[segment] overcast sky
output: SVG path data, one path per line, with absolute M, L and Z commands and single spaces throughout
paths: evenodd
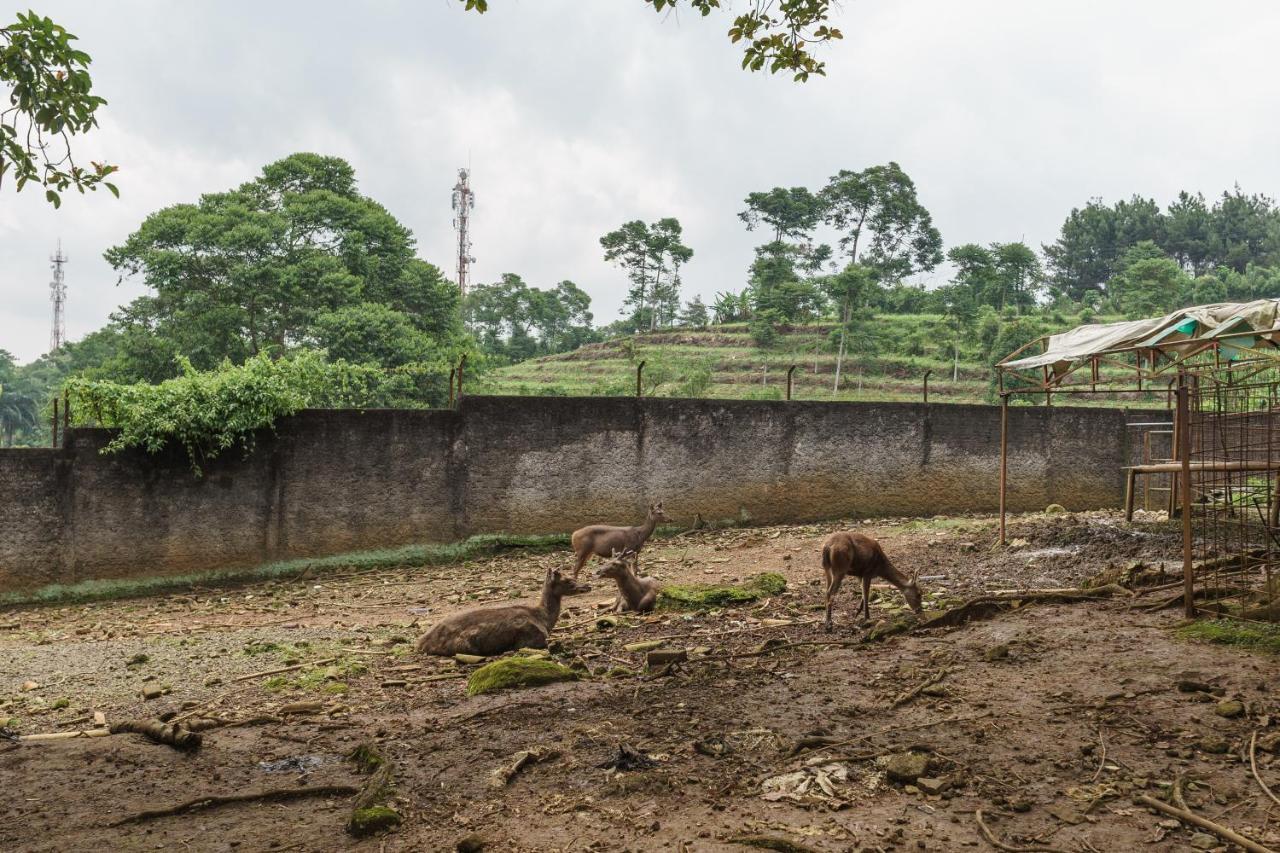
M 1111 200 L 1138 192 L 1166 202 L 1182 187 L 1213 195 L 1237 182 L 1246 190 L 1280 195 L 1280 100 L 1275 47 L 1280 38 L 1280 3 L 1171 0 L 846 0 L 836 17 L 845 41 L 823 52 L 829 76 L 801 84 L 739 70 L 740 53 L 725 37 L 729 16 L 658 16 L 641 0 L 492 0 L 489 14 L 464 13 L 458 0 L 183 0 L 24 0 L 73 31 L 93 58 L 95 89 L 107 99 L 99 130 L 76 141 L 78 157 L 119 163 L 121 197 L 73 195 L 55 212 L 37 191 L 0 190 L 0 345 L 26 362 L 48 349 L 48 257 L 60 238 L 69 257 L 68 332 L 75 340 L 103 324 L 114 307 L 145 291 L 142 281 L 117 282 L 101 253 L 126 238 L 150 211 L 249 181 L 265 163 L 301 150 L 340 156 L 353 163 L 361 188 L 416 232 L 420 255 L 453 276 L 450 194 L 457 168 L 470 163 L 477 200 L 473 231 L 477 282 L 514 271 L 541 288 L 569 278 L 591 293 L 597 323 L 617 318 L 626 280 L 602 260 L 598 237 L 628 219 L 678 216 L 695 255 L 685 273 L 685 297 L 741 287 L 757 241 L 736 217 L 746 193 L 779 185 L 820 187 L 833 172 L 896 160 L 912 176 L 946 243 L 1052 240 L 1067 211 L 1096 195 Z

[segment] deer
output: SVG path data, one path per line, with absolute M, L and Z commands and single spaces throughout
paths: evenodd
M 645 522 L 637 526 L 590 525 L 574 531 L 571 537 L 571 545 L 576 558 L 573 576 L 576 581 L 580 571 L 592 555 L 610 559 L 615 553 L 634 552 L 638 559 L 638 553 L 652 534 L 658 523 L 671 520 L 664 512 L 662 503 L 650 504 Z
M 826 584 L 826 608 L 825 631 L 832 632 L 832 608 L 834 597 L 846 575 L 855 575 L 862 580 L 862 598 L 858 611 L 864 614 L 866 620 L 870 620 L 869 594 L 872 580 L 878 578 L 885 580 L 901 591 L 909 607 L 916 613 L 922 612 L 921 591 L 915 578 L 899 571 L 888 558 L 877 540 L 867 535 L 850 531 L 832 533 L 824 543 L 822 550 L 822 563 Z
M 591 587 L 566 577 L 558 570 L 549 567 L 546 574 L 540 603 L 536 606 L 520 605 L 475 609 L 450 616 L 434 626 L 416 641 L 417 652 L 440 656 L 452 656 L 459 653 L 484 656 L 492 656 L 522 648 L 546 648 L 550 634 L 559 618 L 562 597 L 591 592 Z
M 629 611 L 647 613 L 654 609 L 660 588 L 658 581 L 652 577 L 640 577 L 634 572 L 635 560 L 635 553 L 630 551 L 620 553 L 615 551 L 611 560 L 599 566 L 596 572 L 596 578 L 612 578 L 617 583 L 618 593 L 613 612 L 618 613 Z

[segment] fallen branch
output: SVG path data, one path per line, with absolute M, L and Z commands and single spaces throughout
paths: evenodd
M 1063 589 L 1011 591 L 979 595 L 929 618 L 916 622 L 906 619 L 883 627 L 873 628 L 868 636 L 868 640 L 876 640 L 902 633 L 939 628 L 957 627 L 968 622 L 991 617 L 1005 610 L 1010 603 L 1071 603 L 1108 600 L 1116 596 L 1132 597 L 1132 593 L 1123 587 L 1113 584 L 1090 589 Z
M 1193 600 L 1202 599 L 1207 603 L 1249 593 L 1251 591 L 1243 588 L 1225 587 L 1210 589 L 1201 587 L 1193 590 Z M 1152 604 L 1144 605 L 1136 609 L 1147 612 L 1153 612 L 1181 605 L 1184 601 L 1185 593 L 1180 592 L 1172 597 Z
M 1274 853 L 1276 852 L 1245 837 L 1226 827 L 1186 810 L 1178 808 L 1146 795 L 1141 795 L 1134 801 L 1182 821 L 1199 827 L 1213 833 L 1223 839 L 1253 853 Z
M 112 734 L 110 730 L 103 728 L 98 729 L 67 731 L 68 732 L 41 733 L 19 736 L 17 740 L 24 743 L 29 742 L 41 742 L 94 737 L 102 737 Z
M 1091 783 L 1098 781 L 1105 767 L 1107 755 L 1107 748 L 1101 727 L 1098 730 L 1098 735 L 1101 748 L 1101 755 L 1098 767 L 1091 779 Z
M 1256 752 L 1257 730 L 1255 730 L 1251 737 L 1249 754 L 1252 773 L 1263 791 L 1274 802 L 1280 805 L 1280 800 L 1270 789 L 1261 777 L 1257 769 L 1256 758 Z
M 977 809 L 974 814 L 981 835 L 994 847 L 1007 853 L 1069 853 L 1059 848 L 1044 846 L 1034 846 L 1026 847 L 1009 845 L 998 840 L 984 822 L 982 809 Z
M 793 648 L 815 646 L 842 647 L 857 647 L 865 645 L 865 641 L 861 640 L 854 641 L 805 641 L 772 645 L 756 651 L 714 656 L 709 655 L 693 659 L 693 662 L 726 660 L 758 657 Z
M 335 662 L 338 658 L 330 658 L 317 661 L 298 664 L 270 670 L 252 673 L 234 678 L 232 682 L 242 682 L 262 677 L 275 675 L 298 670 L 310 667 L 316 667 L 331 664 Z
M 926 680 L 895 698 L 889 707 L 890 710 L 895 709 L 911 701 L 924 690 L 940 682 L 955 669 L 948 667 L 940 671 Z
M 201 735 L 192 731 L 180 723 L 165 723 L 159 720 L 138 720 L 134 721 L 126 721 L 112 725 L 109 730 L 111 734 L 126 733 L 135 733 L 140 734 L 157 743 L 168 745 L 183 751 L 200 749 L 202 741 Z
M 726 843 L 777 851 L 781 853 L 818 853 L 814 848 L 774 836 L 752 835 L 750 836 L 739 836 L 726 839 Z
M 231 804 L 258 801 L 283 801 L 324 796 L 351 796 L 358 792 L 357 788 L 347 785 L 329 785 L 321 786 L 270 790 L 246 794 L 201 797 L 168 808 L 145 811 L 119 819 L 107 825 L 112 828 L 131 823 Z

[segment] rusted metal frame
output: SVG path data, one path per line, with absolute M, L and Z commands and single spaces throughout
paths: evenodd
M 1047 351 L 1047 342 L 1050 336 L 1045 335 L 1023 345 L 999 361 L 995 366 L 1000 367 L 1014 359 L 1031 347 L 1038 344 L 1044 344 L 1044 351 Z
M 786 376 L 786 400 L 790 401 L 792 399 L 793 379 L 793 375 L 798 366 L 799 365 L 794 364 L 789 367 Z
M 640 399 L 643 395 L 642 390 L 642 376 L 647 360 L 641 360 L 636 369 L 636 397 Z
M 54 449 L 58 447 L 59 413 L 59 399 L 54 397 L 52 403 L 51 432 L 51 445 Z
M 453 408 L 455 400 L 455 382 L 457 370 L 456 366 L 451 368 L 449 378 L 449 390 L 448 407 Z
M 1187 618 L 1194 618 L 1196 611 L 1194 599 L 1193 546 L 1191 518 L 1190 474 L 1189 390 L 1184 376 L 1178 385 L 1177 396 L 1176 421 L 1178 433 L 1179 456 L 1182 463 L 1182 474 L 1180 483 L 1182 520 L 1184 613 Z
M 932 368 L 925 371 L 923 378 L 923 402 L 928 405 L 928 386 L 929 378 L 932 372 Z
M 1002 546 L 1006 544 L 1006 515 L 1008 436 L 1008 418 L 1009 398 L 1007 393 L 1002 393 L 1000 397 L 1001 415 L 1000 457 L 999 478 L 999 544 Z

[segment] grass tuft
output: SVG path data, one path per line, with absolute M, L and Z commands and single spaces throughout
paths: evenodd
M 742 585 L 709 585 L 695 584 L 666 586 L 660 591 L 659 606 L 680 609 L 697 609 L 747 603 L 783 593 L 786 589 L 786 579 L 781 574 L 767 572 L 752 577 Z
M 1239 647 L 1276 654 L 1280 654 L 1280 625 L 1268 625 L 1245 622 L 1231 619 L 1198 620 L 1181 627 L 1176 631 L 1180 637 Z
M 509 657 L 492 662 L 473 671 L 467 681 L 467 696 L 474 696 L 498 690 L 537 686 L 558 682 L 579 680 L 579 673 L 558 663 L 544 659 L 520 657 Z

